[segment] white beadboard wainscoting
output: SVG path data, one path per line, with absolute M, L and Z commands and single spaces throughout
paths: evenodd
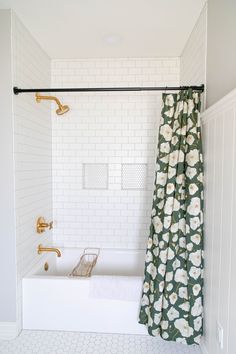
M 236 328 L 235 324 L 236 310 L 236 278 L 234 272 L 236 268 L 236 258 L 234 254 L 236 251 L 236 241 L 234 227 L 234 221 L 236 218 L 236 171 L 235 167 L 236 149 L 235 141 L 236 137 L 236 89 L 205 111 L 202 116 L 204 145 L 205 165 L 205 336 L 203 346 L 203 352 L 210 354 L 231 354 L 235 353 L 235 344 Z M 220 325 L 223 330 L 223 348 L 221 348 L 218 338 L 218 328 Z

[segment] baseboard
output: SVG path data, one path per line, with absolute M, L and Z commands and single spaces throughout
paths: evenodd
M 208 354 L 208 351 L 204 342 L 205 341 L 201 341 L 200 346 L 202 354 Z
M 10 340 L 15 338 L 19 335 L 20 331 L 20 330 L 19 326 L 17 322 L 0 322 L 0 339 Z

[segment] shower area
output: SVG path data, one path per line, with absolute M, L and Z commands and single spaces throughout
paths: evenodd
M 55 90 L 14 87 L 15 100 L 20 100 L 22 96 L 27 95 L 34 101 L 33 93 L 37 90 L 35 100 L 41 106 L 46 105 L 48 101 L 54 101 L 58 107 L 51 106 L 52 131 L 52 198 L 53 224 L 40 219 L 37 223 L 41 235 L 45 230 L 52 235 L 52 246 L 43 244 L 38 238 L 38 254 L 45 254 L 41 261 L 23 277 L 23 329 L 33 329 L 138 334 L 147 334 L 146 328 L 138 323 L 137 318 L 140 306 L 147 239 L 149 231 L 155 169 L 156 149 L 160 122 L 163 91 L 172 91 L 179 88 L 180 62 L 178 58 L 123 59 L 80 60 L 53 60 L 51 64 L 52 70 L 52 86 Z M 195 85 L 190 89 L 202 93 L 205 87 Z M 157 87 L 154 80 L 155 77 L 160 77 Z M 44 95 L 49 92 L 58 96 Z M 145 85 L 138 76 L 140 72 Z M 60 317 L 56 316 L 60 308 Z
M 15 305 L 9 318 L 4 317 L 4 322 L 10 323 L 6 334 L 10 339 L 17 335 L 21 329 L 40 330 L 54 330 L 148 335 L 147 328 L 138 322 L 143 285 L 145 258 L 151 218 L 159 127 L 162 122 L 162 95 L 185 86 L 201 92 L 202 111 L 205 105 L 206 5 L 201 10 L 179 56 L 127 57 L 51 59 L 36 41 L 13 11 L 1 9 L 0 16 L 5 18 L 11 41 L 6 62 L 11 61 L 11 71 L 8 79 L 11 90 L 11 126 L 12 140 L 8 141 L 8 157 L 14 167 L 14 173 L 10 171 L 12 179 L 8 181 L 14 188 L 14 196 L 4 198 L 15 207 L 11 220 L 13 227 L 15 252 L 11 262 L 17 265 L 6 270 L 6 279 L 12 280 Z M 9 307 L 8 294 L 3 292 L 2 296 L 6 304 L 5 308 Z M 65 90 L 68 88 L 81 88 L 76 90 Z
M 161 108 L 161 91 L 122 92 L 106 92 L 59 92 L 53 93 L 62 103 L 71 107 L 68 112 L 58 117 L 56 107 L 53 103 L 51 113 L 52 135 L 52 205 L 54 226 L 52 230 L 45 233 L 52 234 L 52 244 L 61 251 L 62 257 L 49 254 L 45 255 L 38 269 L 29 271 L 29 277 L 23 278 L 23 327 L 29 328 L 73 330 L 118 333 L 146 334 L 145 327 L 138 324 L 137 319 L 140 303 L 146 246 L 149 231 L 154 178 L 156 148 Z M 51 86 L 56 88 L 71 87 L 99 88 L 134 87 L 145 86 L 150 87 L 157 86 L 179 86 L 179 75 L 180 63 L 178 58 L 119 59 L 53 60 L 51 64 L 52 76 Z M 86 247 L 101 249 L 90 279 L 75 279 L 67 276 L 77 264 Z M 20 100 L 28 95 L 27 99 L 34 101 L 34 93 L 20 93 L 13 99 Z M 34 103 L 35 109 L 44 108 L 47 103 L 42 100 L 39 104 Z M 48 272 L 43 271 L 45 260 L 49 265 Z M 59 307 L 64 314 L 59 317 L 55 315 Z M 55 300 L 52 289 L 56 289 L 57 296 Z M 47 309 L 46 314 L 41 311 L 42 307 Z M 46 294 L 52 294 L 51 302 Z

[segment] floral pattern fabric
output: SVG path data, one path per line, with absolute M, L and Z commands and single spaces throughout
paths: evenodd
M 163 101 L 162 116 L 159 130 L 158 153 L 156 169 L 150 232 L 146 254 L 145 273 L 139 318 L 139 322 L 147 326 L 149 334 L 155 336 L 160 335 L 163 339 L 190 344 L 198 344 L 202 333 L 203 297 L 202 293 L 203 283 L 203 162 L 200 123 L 200 93 L 189 90 L 174 94 L 163 94 Z

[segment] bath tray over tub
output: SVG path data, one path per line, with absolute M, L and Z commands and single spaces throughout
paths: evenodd
M 90 277 L 92 273 L 92 271 L 95 266 L 100 252 L 100 248 L 85 248 L 81 257 L 78 263 L 69 275 L 69 276 L 78 277 Z

